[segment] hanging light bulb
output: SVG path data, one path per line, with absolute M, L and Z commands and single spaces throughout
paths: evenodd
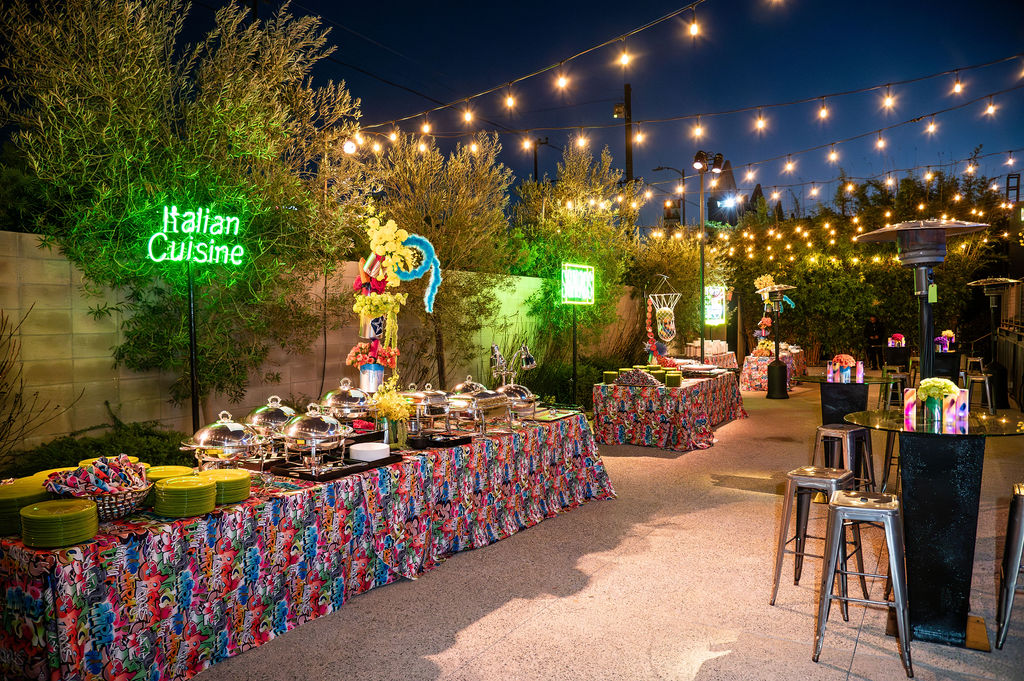
M 364 139 L 360 133 L 356 133 L 354 136 L 354 140 L 357 145 L 362 145 L 364 141 Z
M 532 148 L 533 144 L 532 140 L 528 138 L 524 138 L 522 141 L 522 147 L 524 150 L 528 150 Z
M 418 146 L 418 149 L 420 153 L 425 153 L 427 150 L 427 146 L 424 142 L 420 142 Z
M 827 118 L 829 114 L 829 111 L 825 103 L 825 99 L 822 97 L 820 107 L 818 111 L 818 115 L 819 119 L 823 120 Z
M 958 71 L 955 71 L 955 79 L 953 87 L 953 93 L 958 94 L 962 92 L 963 88 L 962 84 L 959 78 Z
M 836 150 L 834 145 L 832 145 L 829 153 L 828 158 L 829 162 L 834 163 L 838 161 L 839 156 Z
M 771 197 L 773 201 L 777 201 L 780 199 L 781 195 L 779 191 L 773 191 L 771 195 Z
M 819 192 L 819 188 L 816 186 L 812 184 L 810 191 L 810 195 L 813 196 L 817 196 Z
M 514 108 L 515 104 L 515 99 L 510 92 L 505 99 L 505 104 L 506 108 L 510 109 Z
M 393 142 L 397 141 L 398 137 L 397 131 L 392 131 L 389 135 L 389 139 L 392 143 Z
M 895 103 L 895 99 L 891 92 L 889 85 L 886 89 L 886 94 L 883 100 L 883 106 L 887 109 L 892 109 Z
M 966 167 L 965 172 L 968 174 L 974 174 L 976 167 L 973 163 L 969 163 Z
M 745 175 L 745 181 L 753 181 L 755 174 L 754 170 L 748 165 Z
M 345 153 L 350 155 L 355 153 L 357 149 L 356 143 L 352 140 L 347 140 L 343 143 L 342 148 Z
M 855 189 L 855 185 L 851 182 L 847 184 L 845 189 L 847 193 L 852 193 Z
M 640 144 L 644 141 L 645 137 L 645 136 L 642 132 L 638 130 L 635 134 L 634 139 L 635 143 Z
M 569 83 L 569 79 L 563 74 L 558 76 L 556 80 L 556 84 L 559 89 L 565 89 Z
M 477 143 L 473 142 L 474 143 L 471 143 L 469 148 L 472 153 L 476 153 L 477 152 L 479 148 Z
M 645 199 L 649 199 L 652 198 L 652 191 L 648 189 L 648 190 L 645 191 L 644 195 Z
M 990 185 L 990 190 L 993 191 L 997 192 L 999 191 L 999 187 L 997 183 L 992 183 L 991 187 Z
M 576 143 L 578 147 L 582 148 L 587 146 L 588 142 L 587 138 L 581 132 L 576 139 Z
M 954 202 L 958 202 L 961 201 L 962 197 L 961 194 L 958 193 L 954 195 L 953 200 Z
M 928 169 L 924 177 L 925 181 L 929 182 L 934 178 L 934 174 Z
M 431 126 L 429 122 L 425 121 L 421 126 L 421 130 L 423 134 L 429 134 L 431 130 Z
M 919 203 L 917 207 L 918 212 L 919 211 L 923 211 L 925 208 L 926 207 L 924 203 Z
M 713 177 L 709 182 L 710 187 L 715 187 L 717 186 L 719 182 L 719 178 L 717 177 Z
M 785 172 L 790 173 L 794 171 L 795 165 L 790 156 L 787 156 L 787 161 L 784 167 Z
M 879 134 L 876 141 L 876 148 L 880 149 L 884 149 L 886 143 L 883 137 L 882 136 L 880 132 Z
M 763 117 L 760 110 L 758 110 L 758 114 L 757 118 L 755 122 L 755 126 L 757 130 L 762 131 L 766 128 L 766 121 Z
M 624 50 L 620 55 L 618 61 L 620 65 L 624 67 L 628 65 L 632 57 Z
M 380 153 L 380 152 L 382 148 L 379 142 L 374 142 L 372 146 L 372 149 L 374 153 Z
M 1008 156 L 1005 162 L 1005 165 L 1009 166 L 1013 166 L 1015 162 L 1015 160 L 1013 157 L 1012 152 L 1008 152 Z
M 699 31 L 699 26 L 697 22 L 696 15 L 696 10 L 694 7 L 693 12 L 693 17 L 691 22 L 689 26 L 689 34 L 694 37 L 698 35 Z
M 894 180 L 891 175 L 890 175 L 886 177 L 885 184 L 890 187 L 894 185 Z
M 932 116 L 926 128 L 926 132 L 933 135 L 936 131 L 937 127 L 933 116 Z
M 986 115 L 992 115 L 996 112 L 996 108 L 994 104 L 993 98 L 990 97 L 985 112 Z
M 473 114 L 471 110 L 467 108 L 463 113 L 463 118 L 466 123 L 473 121 Z
M 676 186 L 676 193 L 682 195 L 684 192 L 684 185 L 681 183 Z
M 698 139 L 702 137 L 704 133 L 703 127 L 701 124 L 699 116 L 697 122 L 692 131 L 694 137 Z

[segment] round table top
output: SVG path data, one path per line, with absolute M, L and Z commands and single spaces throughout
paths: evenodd
M 1024 414 L 1014 410 L 999 410 L 994 416 L 983 410 L 970 411 L 966 424 L 958 423 L 952 428 L 945 428 L 941 422 L 925 422 L 923 408 L 918 408 L 915 422 L 905 421 L 902 410 L 874 410 L 855 412 L 846 415 L 845 420 L 852 424 L 882 431 L 916 433 L 934 435 L 959 436 L 967 435 L 984 436 L 1003 436 L 1024 435 Z
M 792 380 L 796 382 L 817 383 L 827 383 L 825 374 L 817 374 L 811 375 L 806 375 L 795 377 Z M 882 384 L 888 382 L 893 379 L 884 379 L 879 376 L 869 376 L 865 375 L 861 384 Z M 850 385 L 854 385 L 858 383 L 851 380 Z M 843 384 L 836 380 L 832 383 Z

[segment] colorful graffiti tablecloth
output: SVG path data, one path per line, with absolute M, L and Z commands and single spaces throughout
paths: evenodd
M 729 352 L 705 355 L 705 363 L 722 368 L 738 369 L 739 367 L 735 353 Z M 687 357 L 686 360 L 699 360 L 699 356 Z M 682 362 L 676 361 L 677 365 L 682 366 Z M 670 358 L 674 360 L 677 358 Z
M 100 534 L 90 543 L 54 551 L 31 550 L 12 537 L 0 541 L 0 585 L 4 598 L 0 620 L 0 678 L 58 680 L 186 679 L 218 661 L 257 646 L 305 622 L 334 611 L 355 595 L 402 578 L 413 578 L 457 552 L 484 546 L 590 500 L 615 497 L 586 419 L 581 415 L 524 428 L 520 433 L 475 438 L 472 445 L 407 455 L 402 462 L 328 483 L 293 482 L 278 478 L 243 503 L 221 507 L 209 516 L 172 520 L 146 513 L 101 525 Z
M 714 441 L 713 426 L 737 418 L 746 417 L 735 372 L 728 372 L 712 378 L 687 380 L 679 388 L 622 386 L 611 384 L 597 384 L 593 387 L 595 432 L 598 442 L 605 444 L 629 444 L 681 451 L 710 448 Z
M 740 389 L 744 391 L 767 391 L 767 373 L 768 365 L 774 361 L 774 356 L 766 357 L 756 357 L 751 355 L 746 357 L 740 375 Z M 794 387 L 794 378 L 806 374 L 806 363 L 803 351 L 795 352 L 780 352 L 780 360 L 786 364 L 789 387 Z

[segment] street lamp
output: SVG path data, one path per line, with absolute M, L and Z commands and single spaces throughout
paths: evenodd
M 705 175 L 708 170 L 717 175 L 722 172 L 725 157 L 720 153 L 711 154 L 700 149 L 694 157 L 693 168 L 698 171 L 700 180 L 699 201 L 700 241 L 699 286 L 700 340 L 700 360 L 703 365 L 705 358 L 705 337 L 706 333 L 705 320 L 705 296 L 704 275 L 705 271 L 706 213 L 705 190 Z M 711 160 L 709 168 L 709 157 Z

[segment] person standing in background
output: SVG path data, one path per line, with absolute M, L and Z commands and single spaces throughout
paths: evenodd
M 883 363 L 884 331 L 883 326 L 875 314 L 870 315 L 866 324 L 864 333 L 867 349 L 868 366 L 873 369 L 880 369 Z

